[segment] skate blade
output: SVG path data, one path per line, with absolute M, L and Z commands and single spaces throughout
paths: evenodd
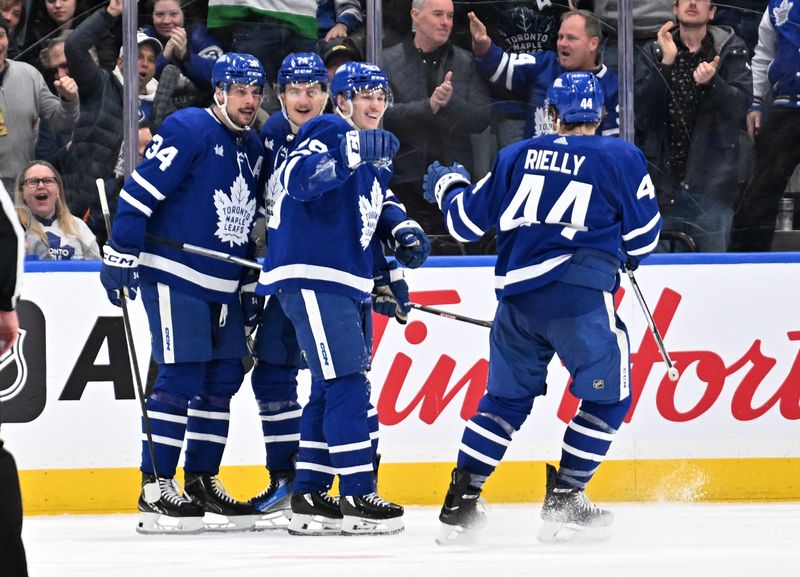
M 404 530 L 403 517 L 376 520 L 351 516 L 344 516 L 341 526 L 342 535 L 386 535 L 399 533 Z
M 611 537 L 611 526 L 606 526 L 588 527 L 579 525 L 572 523 L 545 521 L 537 537 L 540 542 L 547 544 L 554 544 L 575 543 L 604 541 Z
M 294 535 L 308 535 L 312 536 L 335 535 L 341 535 L 341 528 L 342 520 L 337 518 L 331 518 L 318 515 L 305 515 L 293 513 L 288 528 L 288 533 Z
M 439 532 L 435 539 L 436 543 L 441 546 L 469 546 L 476 543 L 480 532 L 480 528 L 468 528 L 441 523 Z
M 292 516 L 291 509 L 286 509 L 284 510 L 276 511 L 256 516 L 256 521 L 253 530 L 258 531 L 283 530 L 288 529 Z
M 216 532 L 248 531 L 253 530 L 258 516 L 256 515 L 233 515 L 229 516 L 207 512 L 203 518 L 203 524 L 206 531 Z
M 172 517 L 156 513 L 144 512 L 140 512 L 136 531 L 141 534 L 193 534 L 200 533 L 204 531 L 203 517 Z

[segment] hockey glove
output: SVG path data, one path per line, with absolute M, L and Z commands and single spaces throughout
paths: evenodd
M 365 162 L 370 162 L 380 167 L 387 167 L 399 150 L 399 142 L 396 136 L 390 132 L 382 129 L 370 129 L 366 130 L 349 130 L 340 140 L 340 153 L 346 164 L 352 171 Z
M 389 268 L 379 271 L 374 277 L 373 309 L 376 313 L 390 317 L 395 317 L 400 324 L 407 324 L 408 313 L 411 309 L 408 286 L 403 277 L 403 270 L 398 268 L 395 262 L 389 264 Z
M 388 239 L 388 245 L 394 252 L 396 259 L 404 266 L 412 269 L 420 267 L 425 261 L 430 253 L 430 243 L 425 233 L 417 222 L 413 220 L 406 220 L 395 226 L 392 232 L 392 237 Z
M 425 200 L 431 203 L 436 203 L 441 210 L 444 196 L 452 185 L 459 183 L 469 187 L 470 183 L 470 175 L 464 166 L 456 162 L 450 167 L 442 166 L 437 160 L 429 165 L 426 173 L 423 179 L 423 193 Z
M 127 251 L 117 246 L 113 241 L 109 240 L 103 248 L 103 259 L 100 272 L 100 280 L 107 292 L 109 301 L 116 306 L 121 306 L 121 291 L 124 291 L 131 300 L 136 298 L 139 285 L 138 266 L 139 262 L 138 255 Z
M 624 266 L 624 271 L 627 272 L 628 270 L 633 271 L 637 269 L 639 265 L 640 259 L 629 255 L 626 260 Z
M 245 335 L 250 336 L 258 326 L 260 322 L 265 303 L 265 297 L 257 294 L 255 291 L 260 271 L 254 270 L 246 272 L 242 280 L 240 290 L 240 300 L 244 319 Z

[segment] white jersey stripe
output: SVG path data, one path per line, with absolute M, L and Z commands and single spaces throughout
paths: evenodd
M 269 271 L 261 271 L 259 283 L 265 285 L 270 285 L 284 280 L 298 278 L 336 283 L 351 287 L 365 293 L 370 293 L 374 284 L 373 279 L 361 277 L 336 269 L 317 265 L 297 264 L 279 266 Z
M 123 189 L 122 189 L 120 193 L 118 198 L 125 201 L 133 207 L 148 217 L 152 216 L 152 210 L 148 207 L 132 196 Z
M 226 279 L 205 274 L 193 269 L 182 263 L 152 253 L 142 252 L 139 257 L 140 265 L 145 266 L 166 272 L 181 278 L 198 286 L 211 290 L 227 293 L 236 293 L 239 287 L 239 281 Z
M 165 200 L 165 196 L 154 186 L 148 181 L 144 178 L 135 170 L 131 174 L 132 179 L 144 189 L 152 196 L 159 201 Z

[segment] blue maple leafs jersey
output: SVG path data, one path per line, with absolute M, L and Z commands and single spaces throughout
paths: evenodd
M 392 173 L 391 167 L 379 168 L 368 162 L 351 171 L 344 162 L 339 151 L 340 139 L 352 127 L 336 115 L 325 114 L 303 124 L 290 147 L 287 159 L 277 166 L 271 178 L 268 193 L 268 249 L 257 291 L 261 294 L 272 294 L 282 287 L 294 290 L 305 288 L 337 293 L 361 299 L 371 292 L 373 285 L 373 273 L 384 259 L 379 240 L 388 238 L 393 227 L 407 218 L 403 206 L 388 188 Z
M 484 78 L 511 91 L 528 97 L 530 105 L 526 121 L 525 138 L 554 132 L 550 117 L 544 107 L 547 91 L 555 79 L 566 71 L 559 65 L 557 52 L 549 51 L 525 54 L 517 54 L 505 52 L 493 42 L 490 49 L 482 58 L 476 58 L 477 68 Z M 594 73 L 602 87 L 605 97 L 605 115 L 598 129 L 598 133 L 607 136 L 619 135 L 618 77 L 603 65 Z
M 654 190 L 643 153 L 633 145 L 618 139 L 599 136 L 569 136 L 553 134 L 523 141 L 504 148 L 497 156 L 490 172 L 480 181 L 467 187 L 454 185 L 443 200 L 442 207 L 449 233 L 459 241 L 475 241 L 493 227 L 497 232 L 496 289 L 499 297 L 536 289 L 559 279 L 565 274 L 576 252 L 582 249 L 605 255 L 615 276 L 620 265 L 630 257 L 639 261 L 655 249 L 662 225 Z
M 262 169 L 264 150 L 258 135 L 250 131 L 235 133 L 223 126 L 210 109 L 187 108 L 175 112 L 166 119 L 145 152 L 143 160 L 124 184 L 119 197 L 112 238 L 121 248 L 139 252 L 141 277 L 143 281 L 161 282 L 187 293 L 212 302 L 233 302 L 237 300 L 242 266 L 212 259 L 146 240 L 146 234 L 162 237 L 241 257 L 248 256 L 250 232 L 263 188 Z

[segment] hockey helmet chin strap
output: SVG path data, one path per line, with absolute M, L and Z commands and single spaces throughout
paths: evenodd
M 256 119 L 256 115 L 254 113 L 253 119 L 250 123 L 243 126 L 236 123 L 231 119 L 227 111 L 228 94 L 227 89 L 223 89 L 223 99 L 222 103 L 218 102 L 216 93 L 215 92 L 213 99 L 223 118 L 223 123 L 227 125 L 232 130 L 241 132 L 249 130 Z

